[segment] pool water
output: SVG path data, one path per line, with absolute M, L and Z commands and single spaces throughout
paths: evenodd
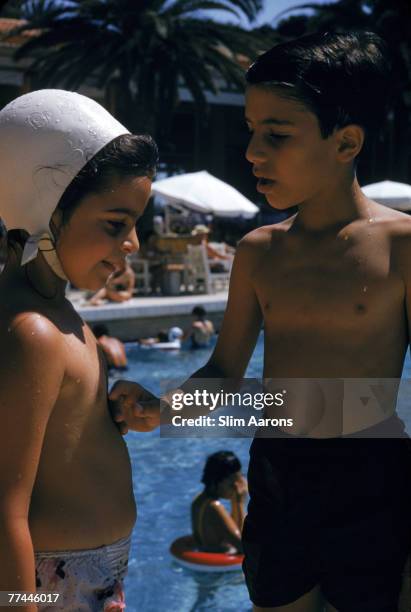
M 241 572 L 214 574 L 199 573 L 181 568 L 170 557 L 168 550 L 173 539 L 190 532 L 190 504 L 192 499 L 201 489 L 200 480 L 203 466 L 207 455 L 218 450 L 232 450 L 238 455 L 246 472 L 248 464 L 248 453 L 251 442 L 249 438 L 210 439 L 198 438 L 170 439 L 160 438 L 158 430 L 147 433 L 129 433 L 126 438 L 133 469 L 133 482 L 138 508 L 138 519 L 133 533 L 128 575 L 126 582 L 127 612 L 201 612 L 205 611 L 222 612 L 249 612 L 252 608 Z M 110 378 L 111 382 L 118 378 L 136 380 L 155 393 L 159 393 L 162 381 L 167 378 L 181 381 L 204 364 L 208 359 L 211 349 L 175 352 L 141 349 L 137 345 L 128 344 L 129 371 L 122 373 L 117 373 Z M 247 372 L 248 377 L 261 377 L 263 362 L 263 338 L 261 334 Z M 411 432 L 411 419 L 401 405 L 398 412 L 407 424 L 407 430 Z M 411 365 L 408 354 L 403 376 L 411 379 Z

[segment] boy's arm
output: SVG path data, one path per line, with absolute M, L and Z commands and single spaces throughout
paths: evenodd
M 260 251 L 253 232 L 241 241 L 237 249 L 231 275 L 227 305 L 222 325 L 216 346 L 207 364 L 195 373 L 180 387 L 184 390 L 195 387 L 195 379 L 220 379 L 241 380 L 251 357 L 262 324 L 262 314 L 254 287 L 253 279 L 258 265 L 258 255 Z M 129 429 L 140 431 L 145 415 L 151 417 L 151 423 L 155 424 L 155 413 L 159 425 L 160 411 L 159 399 L 153 401 L 153 396 L 138 384 L 127 381 L 117 381 L 110 393 L 111 409 L 114 420 L 119 423 L 120 430 L 124 433 Z M 208 413 L 208 408 L 203 411 L 197 406 L 192 409 L 184 409 L 184 416 L 190 417 Z M 148 403 L 135 407 L 137 402 L 145 402 Z M 170 393 L 164 399 L 169 400 L 173 392 Z
M 59 393 L 64 374 L 64 368 L 59 357 L 59 334 L 49 321 L 34 314 L 29 314 L 9 331 L 3 333 L 1 339 L 0 382 L 0 413 L 2 417 L 2 436 L 0 450 L 0 591 L 12 591 L 21 590 L 35 592 L 35 571 L 33 547 L 28 522 L 30 499 L 35 479 L 47 423 Z M 36 606 L 30 605 L 23 610 L 37 610 Z
M 411 351 L 411 218 L 405 227 L 403 222 L 398 229 L 397 226 L 397 236 L 395 236 L 393 250 L 393 260 L 398 268 L 404 283 L 405 289 L 405 308 L 407 320 L 408 336 L 408 344 Z
M 222 325 L 215 348 L 207 364 L 193 375 L 197 378 L 206 378 L 210 376 L 220 376 L 224 378 L 239 379 L 243 377 L 255 346 L 262 322 L 262 315 L 254 286 L 254 278 L 258 265 L 260 251 L 254 233 L 247 235 L 238 245 L 231 273 L 228 299 Z

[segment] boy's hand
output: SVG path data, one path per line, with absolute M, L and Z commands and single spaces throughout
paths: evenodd
M 160 400 L 153 394 L 137 383 L 123 380 L 115 383 L 109 395 L 109 406 L 112 418 L 117 425 L 122 435 L 124 435 L 130 430 L 143 432 L 150 431 L 160 425 Z

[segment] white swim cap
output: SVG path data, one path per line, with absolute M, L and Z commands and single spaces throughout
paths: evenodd
M 56 273 L 65 279 L 54 250 L 54 239 L 49 226 L 51 217 L 62 195 L 72 180 L 93 156 L 116 137 L 130 132 L 95 101 L 78 93 L 54 89 L 45 89 L 26 94 L 14 100 L 0 111 L 0 215 L 8 230 L 17 229 L 27 230 L 29 237 L 23 251 L 21 266 L 36 257 L 41 239 L 49 242 L 43 252 L 46 259 Z M 49 254 L 52 250 L 54 257 Z
M 183 330 L 179 327 L 175 326 L 176 327 L 171 327 L 168 332 L 168 339 L 171 343 L 172 342 L 176 340 L 181 339 L 184 334 Z

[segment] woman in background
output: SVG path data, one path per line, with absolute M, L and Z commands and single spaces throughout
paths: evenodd
M 230 451 L 220 451 L 208 456 L 204 469 L 202 479 L 204 490 L 193 500 L 191 508 L 192 532 L 198 548 L 208 552 L 226 552 L 233 553 L 242 552 L 241 533 L 245 516 L 244 504 L 247 493 L 247 483 L 241 472 L 241 464 L 237 456 Z M 231 500 L 231 513 L 229 513 L 221 502 L 219 498 Z

